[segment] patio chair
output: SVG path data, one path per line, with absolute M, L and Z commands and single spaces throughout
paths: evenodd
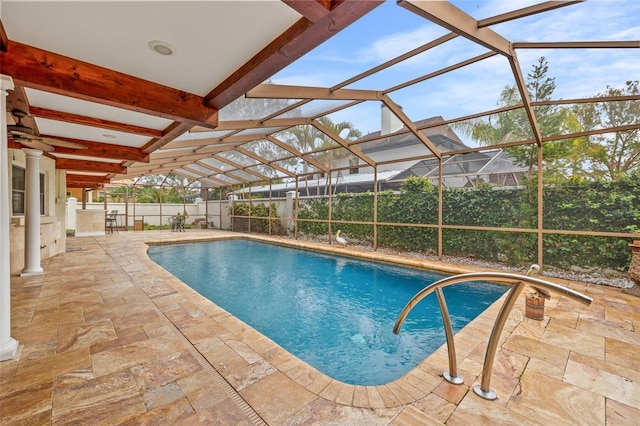
M 172 232 L 184 232 L 185 230 L 185 216 L 179 214 L 171 217 L 171 228 Z
M 105 223 L 106 229 L 108 233 L 113 233 L 114 228 L 115 228 L 117 232 L 117 218 L 118 210 L 113 210 L 107 214 Z

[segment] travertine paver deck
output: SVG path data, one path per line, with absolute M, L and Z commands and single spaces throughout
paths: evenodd
M 547 304 L 544 322 L 524 318 L 524 296 L 517 303 L 503 332 L 490 385 L 500 396 L 496 401 L 484 401 L 469 389 L 480 381 L 487 340 L 499 307 L 497 303 L 456 335 L 458 366 L 465 383 L 456 387 L 442 380 L 441 374 L 448 366 L 446 348 L 442 347 L 409 374 L 393 383 L 372 387 L 347 385 L 325 376 L 201 296 L 148 259 L 145 241 L 165 242 L 179 240 L 235 237 L 239 234 L 207 230 L 181 232 L 128 232 L 100 237 L 69 238 L 66 245 L 72 250 L 43 262 L 44 276 L 12 279 L 12 336 L 20 342 L 16 359 L 0 363 L 0 416 L 2 425 L 45 424 L 145 424 L 298 425 L 302 424 L 385 425 L 467 424 L 580 425 L 638 425 L 640 417 L 640 338 L 635 328 L 640 324 L 640 299 L 622 293 L 619 289 L 550 279 L 595 298 L 590 308 L 554 295 Z M 284 240 L 285 243 L 434 268 L 456 273 L 468 271 L 455 265 L 351 249 L 336 249 L 328 245 Z

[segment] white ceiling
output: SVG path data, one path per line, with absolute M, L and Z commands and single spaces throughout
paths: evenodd
M 278 1 L 86 1 L 46 1 L 42 2 L 20 1 L 4 1 L 2 5 L 2 21 L 8 36 L 12 40 L 188 92 L 204 96 L 257 53 L 270 41 L 296 22 L 302 16 L 282 2 Z M 165 41 L 176 48 L 175 55 L 163 56 L 151 50 L 147 43 L 156 40 Z

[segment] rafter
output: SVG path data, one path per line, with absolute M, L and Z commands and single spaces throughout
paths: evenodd
M 133 161 L 146 163 L 149 162 L 149 155 L 139 148 L 125 146 L 112 144 L 108 144 L 50 135 L 42 135 L 43 137 L 77 143 L 84 145 L 88 149 L 75 149 L 56 146 L 55 152 L 67 154 L 71 154 L 91 157 L 108 158 L 116 159 L 124 161 Z
M 15 83 L 22 86 L 147 114 L 190 124 L 213 128 L 217 125 L 218 111 L 213 107 L 205 105 L 202 97 L 145 80 L 24 44 L 9 40 L 7 52 L 0 52 L 0 59 L 2 63 L 3 73 L 12 76 Z
M 55 161 L 56 165 L 56 169 L 79 171 L 104 172 L 105 173 L 126 173 L 126 169 L 119 164 L 106 162 L 83 160 L 60 158 L 56 158 Z
M 159 138 L 163 136 L 163 131 L 117 122 L 75 114 L 38 107 L 30 106 L 30 114 L 34 116 L 64 122 L 89 126 L 135 134 Z
M 330 0 L 322 1 L 324 0 L 281 0 L 295 10 L 308 20 L 314 23 L 324 18 L 330 11 L 332 5 L 336 4 Z

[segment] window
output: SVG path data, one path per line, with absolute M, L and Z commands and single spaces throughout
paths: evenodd
M 357 174 L 359 173 L 358 160 L 357 158 L 350 158 L 349 161 L 350 168 L 349 170 L 349 174 Z
M 24 215 L 25 211 L 25 198 L 26 176 L 25 169 L 17 166 L 12 166 L 12 215 Z M 44 215 L 45 198 L 44 189 L 45 187 L 44 176 L 41 172 L 39 185 L 40 193 L 39 200 L 40 198 L 40 214 Z

